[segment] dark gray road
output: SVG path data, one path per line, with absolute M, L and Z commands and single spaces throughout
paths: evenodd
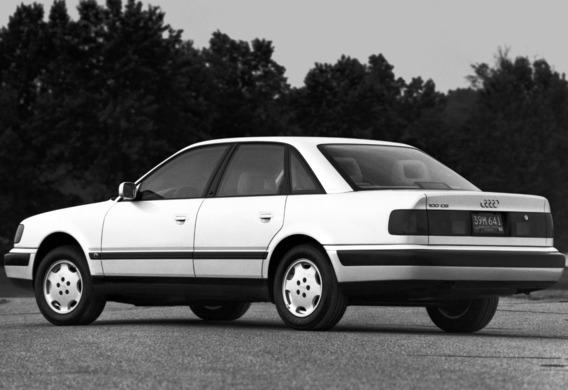
M 317 388 L 526 389 L 564 389 L 568 382 L 568 295 L 563 291 L 559 297 L 544 300 L 502 299 L 498 313 L 488 328 L 475 335 L 451 335 L 443 333 L 431 324 L 424 310 L 419 308 L 349 308 L 343 320 L 332 331 L 320 333 L 296 332 L 285 327 L 271 304 L 255 304 L 241 320 L 227 324 L 208 324 L 199 320 L 185 308 L 137 308 L 125 305 L 109 304 L 98 321 L 86 327 L 56 327 L 47 323 L 39 313 L 32 298 L 0 299 L 0 388 L 82 389 L 99 388 Z

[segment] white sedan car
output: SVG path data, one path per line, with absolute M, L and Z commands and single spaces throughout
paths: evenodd
M 544 197 L 483 192 L 450 169 L 413 147 L 401 144 L 353 139 L 269 137 L 215 140 L 194 144 L 173 155 L 134 183 L 121 183 L 117 199 L 45 213 L 24 220 L 17 230 L 13 249 L 4 257 L 6 273 L 11 280 L 33 287 L 39 308 L 48 321 L 58 325 L 89 324 L 98 318 L 108 300 L 145 306 L 188 305 L 195 314 L 204 320 L 231 321 L 241 317 L 254 301 L 274 302 L 283 321 L 294 329 L 323 330 L 331 328 L 341 319 L 348 305 L 423 306 L 436 326 L 448 332 L 475 332 L 487 326 L 497 309 L 498 297 L 545 289 L 560 279 L 566 260 L 553 246 L 553 227 L 549 203 Z

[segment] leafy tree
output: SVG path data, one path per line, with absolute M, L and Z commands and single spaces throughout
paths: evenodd
M 447 103 L 444 109 L 443 117 L 445 122 L 449 125 L 454 126 L 462 126 L 470 120 L 477 106 L 479 92 L 471 88 L 461 88 L 448 91 L 446 98 Z
M 280 104 L 283 97 L 287 94 L 289 87 L 284 76 L 285 69 L 271 58 L 274 50 L 270 41 L 255 39 L 250 43 L 235 40 L 218 31 L 213 34 L 208 47 L 202 50 L 202 57 L 207 83 L 202 85 L 201 95 L 207 103 L 210 117 L 208 133 L 212 138 L 277 134 L 283 131 L 279 119 L 281 115 Z
M 343 56 L 334 64 L 316 64 L 314 69 L 310 70 L 305 79 L 305 87 L 301 88 L 295 92 L 292 98 L 296 119 L 303 134 L 318 136 L 344 136 L 350 133 L 356 136 L 370 137 L 372 132 L 371 123 L 374 115 L 371 113 L 373 104 L 372 99 L 364 101 L 361 97 L 365 92 L 359 90 L 364 88 L 365 81 L 368 77 L 368 68 L 355 59 Z
M 399 111 L 405 122 L 405 126 L 401 135 L 397 141 L 410 144 L 422 149 L 437 158 L 442 159 L 445 157 L 445 151 L 447 147 L 447 139 L 446 135 L 448 129 L 444 121 L 444 115 L 446 104 L 446 97 L 441 93 L 437 91 L 434 82 L 430 80 L 424 81 L 419 77 L 413 79 L 405 87 L 402 95 L 400 99 L 400 106 Z
M 44 14 L 41 6 L 34 4 L 27 6 L 21 5 L 10 18 L 8 25 L 0 30 L 0 108 L 0 181 L 3 189 L 0 193 L 0 213 L 4 222 L 0 226 L 0 249 L 7 250 L 17 225 L 24 217 L 44 210 L 43 205 L 45 201 L 57 206 L 64 200 L 48 186 L 44 186 L 45 175 L 38 175 L 36 167 L 43 157 L 43 150 L 34 147 L 34 136 L 25 130 L 27 119 L 35 116 L 37 103 L 44 89 L 39 77 L 46 72 L 46 59 L 49 54 L 45 38 L 46 26 L 43 20 Z
M 293 92 L 291 99 L 297 125 L 296 132 L 312 135 L 369 138 L 387 140 L 405 140 L 414 138 L 412 126 L 422 119 L 426 111 L 439 107 L 443 104 L 442 95 L 435 91 L 435 84 L 431 81 L 424 82 L 419 78 L 414 78 L 409 85 L 402 79 L 395 76 L 393 68 L 382 55 L 370 56 L 368 64 L 362 64 L 356 59 L 343 56 L 334 64 L 318 64 L 306 75 L 305 86 Z
M 49 137 L 59 136 L 57 149 L 52 149 L 49 161 L 60 168 L 62 160 L 74 162 L 66 173 L 82 184 L 99 185 L 98 195 L 106 193 L 120 181 L 137 177 L 180 145 L 171 145 L 177 141 L 193 142 L 197 137 L 185 125 L 192 121 L 185 112 L 185 90 L 179 86 L 183 83 L 175 71 L 181 58 L 181 35 L 163 23 L 164 14 L 156 7 L 142 8 L 142 3 L 129 0 L 123 8 L 119 0 L 108 1 L 106 9 L 92 0 L 79 3 L 79 20 L 68 25 L 64 32 L 65 40 L 55 47 L 56 56 L 52 64 L 58 71 L 47 74 L 46 83 L 55 87 L 40 109 L 44 109 L 49 121 L 43 120 L 36 125 L 53 129 Z
M 11 223 L 3 224 L 0 232 L 3 242 L 9 241 L 18 221 L 31 214 L 84 201 L 107 198 L 114 194 L 119 181 L 134 180 L 165 157 L 181 147 L 203 137 L 196 125 L 195 109 L 187 109 L 193 102 L 187 85 L 190 81 L 180 69 L 191 63 L 191 44 L 181 40 L 181 33 L 164 24 L 164 14 L 156 7 L 143 8 L 141 1 L 128 0 L 123 6 L 121 0 L 108 0 L 104 7 L 93 0 L 79 2 L 79 20 L 70 20 L 64 0 L 55 0 L 46 21 L 42 6 L 35 4 L 19 6 L 8 25 L 0 31 L 0 100 L 3 108 L 0 114 L 0 179 L 11 191 L 2 194 L 2 213 Z
M 568 180 L 563 173 L 568 170 L 568 161 L 565 157 L 565 146 L 568 141 L 568 83 L 564 76 L 553 70 L 545 60 L 537 60 L 531 63 L 526 57 L 509 58 L 505 53 L 500 53 L 496 65 L 478 64 L 473 67 L 475 74 L 471 77 L 472 85 L 477 89 L 478 97 L 475 110 L 469 120 L 464 124 L 459 147 L 455 152 L 453 158 L 470 179 L 486 190 L 544 195 L 550 200 L 555 220 L 558 246 L 564 249 L 568 248 Z
M 17 87 L 18 109 L 28 118 L 20 125 L 20 132 L 27 136 L 33 145 L 42 150 L 40 165 L 48 173 L 45 178 L 67 189 L 77 188 L 82 197 L 91 198 L 113 193 L 117 182 L 127 179 L 135 179 L 182 143 L 187 144 L 197 139 L 190 125 L 193 119 L 186 109 L 188 101 L 183 79 L 176 72 L 185 59 L 183 55 L 181 33 L 164 24 L 164 14 L 156 7 L 143 8 L 141 3 L 130 0 L 123 6 L 120 0 L 108 0 L 106 8 L 92 0 L 79 3 L 79 21 L 70 21 L 64 1 L 53 2 L 48 22 L 43 21 L 41 6 L 21 6 L 16 15 L 33 15 L 34 19 L 20 24 L 36 26 L 25 35 L 35 34 L 33 39 L 24 41 L 13 23 L 2 34 L 7 37 L 6 43 L 19 42 L 20 49 L 6 46 L 2 52 L 13 57 L 8 58 L 8 69 L 18 68 L 21 64 L 15 54 L 22 52 L 35 56 L 34 60 L 22 59 L 37 65 L 24 73 L 25 79 Z M 79 190 L 88 184 L 89 193 Z M 4 79 L 8 80 L 12 76 L 7 72 Z

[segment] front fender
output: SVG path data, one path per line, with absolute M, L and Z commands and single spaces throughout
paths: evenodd
M 102 264 L 100 260 L 89 260 L 89 252 L 100 252 L 101 246 L 102 228 L 106 214 L 115 203 L 114 201 L 97 203 L 58 210 L 33 216 L 23 221 L 24 233 L 20 242 L 13 247 L 15 251 L 24 251 L 32 253 L 29 266 L 33 267 L 37 251 L 57 235 L 65 235 L 70 237 L 79 244 L 85 255 L 92 275 L 102 274 Z

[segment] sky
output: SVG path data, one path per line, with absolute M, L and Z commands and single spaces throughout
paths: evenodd
M 467 76 L 472 74 L 472 65 L 479 63 L 493 64 L 499 48 L 508 49 L 511 57 L 524 56 L 531 60 L 544 59 L 559 73 L 568 73 L 568 53 L 566 42 L 568 35 L 568 2 L 564 0 L 479 0 L 473 1 L 451 0 L 353 0 L 347 1 L 325 0 L 143 0 L 144 4 L 158 6 L 166 13 L 166 22 L 176 29 L 184 29 L 183 38 L 194 42 L 195 47 L 207 46 L 212 33 L 218 30 L 229 35 L 232 39 L 248 41 L 258 38 L 272 41 L 275 49 L 273 59 L 286 68 L 286 75 L 291 86 L 300 87 L 307 73 L 317 63 L 334 63 L 344 54 L 365 63 L 372 54 L 382 54 L 394 68 L 395 75 L 409 81 L 414 77 L 434 80 L 439 91 L 468 87 Z M 18 4 L 34 2 L 25 0 L 0 0 L 0 26 L 6 26 Z M 77 19 L 76 6 L 80 0 L 66 0 L 72 18 Z M 48 10 L 53 1 L 37 1 Z

